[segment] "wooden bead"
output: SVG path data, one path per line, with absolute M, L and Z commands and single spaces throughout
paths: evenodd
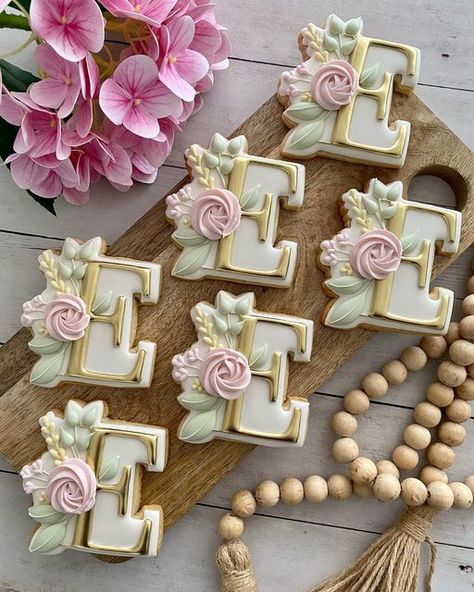
M 382 460 L 376 463 L 378 474 L 389 474 L 394 475 L 398 480 L 400 476 L 400 473 L 398 468 L 392 461 L 386 460 Z
M 353 484 L 353 491 L 356 496 L 362 499 L 369 499 L 373 497 L 373 487 L 372 485 L 362 484 Z
M 352 462 L 359 454 L 359 449 L 356 441 L 351 438 L 345 437 L 336 440 L 333 444 L 332 448 L 332 452 L 334 460 L 338 463 L 344 464 Z
M 371 484 L 376 479 L 377 475 L 377 468 L 375 464 L 371 459 L 363 457 L 358 457 L 351 463 L 350 474 L 352 481 L 357 484 Z
M 426 354 L 422 348 L 418 346 L 411 346 L 404 349 L 400 357 L 401 360 L 409 371 L 418 371 L 425 367 L 428 358 Z
M 455 398 L 451 404 L 445 409 L 445 413 L 448 418 L 453 421 L 459 423 L 463 423 L 467 421 L 470 417 L 471 413 L 471 407 L 470 403 L 464 400 L 457 398 Z
M 464 316 L 474 314 L 474 294 L 468 294 L 464 299 L 462 305 L 462 309 Z
M 382 368 L 382 374 L 385 378 L 389 384 L 396 385 L 402 384 L 406 379 L 408 375 L 408 371 L 405 365 L 399 360 L 393 360 L 386 363 Z
M 421 480 L 414 478 L 406 478 L 401 484 L 401 495 L 404 502 L 409 506 L 419 506 L 425 503 L 428 495 L 427 487 Z
M 234 495 L 232 499 L 232 510 L 235 515 L 241 518 L 248 518 L 254 514 L 256 510 L 257 504 L 252 492 L 245 490 L 238 490 Z
M 468 401 L 474 400 L 474 379 L 468 376 L 464 382 L 464 383 L 455 388 L 455 392 L 457 396 L 461 399 Z
M 464 339 L 473 340 L 474 338 L 474 315 L 468 315 L 461 320 L 459 324 L 459 330 L 460 334 Z
M 456 447 L 460 445 L 464 442 L 466 435 L 466 431 L 464 427 L 460 424 L 455 422 L 446 421 L 441 424 L 438 429 L 438 437 L 441 442 L 451 447 Z
M 417 465 L 419 461 L 419 455 L 415 450 L 408 446 L 404 445 L 400 445 L 393 450 L 392 455 L 392 459 L 396 466 L 401 470 L 413 470 Z
M 453 493 L 454 497 L 453 507 L 459 509 L 467 509 L 471 507 L 473 502 L 473 494 L 471 490 L 468 486 L 463 483 L 459 482 L 453 482 L 449 484 L 449 486 Z
M 447 406 L 453 401 L 454 397 L 454 389 L 440 382 L 436 382 L 431 384 L 427 387 L 426 396 L 427 400 L 436 406 L 442 408 Z
M 448 345 L 449 345 L 455 341 L 460 338 L 459 328 L 459 324 L 456 322 L 451 322 L 449 325 L 448 330 L 445 336 L 444 337 Z
M 469 377 L 474 378 L 474 364 L 470 364 L 466 369 L 468 373 Z
M 404 431 L 404 440 L 405 444 L 412 448 L 416 450 L 422 450 L 428 447 L 431 441 L 431 433 L 427 428 L 415 423 L 406 427 Z
M 426 486 L 435 481 L 439 481 L 444 483 L 448 483 L 448 477 L 445 472 L 438 468 L 433 466 L 427 465 L 421 470 L 420 475 L 420 479 Z
M 441 469 L 445 469 L 451 466 L 455 459 L 455 454 L 451 447 L 444 444 L 440 442 L 436 442 L 431 444 L 427 451 L 427 460 L 433 465 Z
M 323 477 L 316 475 L 312 475 L 305 480 L 304 485 L 304 491 L 306 499 L 310 502 L 315 503 L 319 503 L 323 502 L 327 499 L 328 495 L 328 485 L 326 481 Z
M 417 404 L 414 410 L 413 415 L 416 422 L 417 423 L 425 427 L 430 428 L 435 427 L 441 420 L 442 414 L 439 408 L 431 403 L 424 401 L 418 404 Z
M 227 541 L 236 540 L 234 539 L 240 538 L 243 533 L 244 529 L 244 523 L 242 519 L 238 517 L 234 516 L 230 514 L 225 514 L 220 520 L 218 524 L 218 528 L 219 532 L 223 538 Z
M 345 411 L 339 411 L 333 415 L 331 423 L 331 427 L 334 432 L 339 436 L 347 437 L 353 435 L 357 430 L 358 423 L 356 418 L 351 414 Z
M 454 500 L 454 495 L 450 487 L 446 484 L 439 481 L 434 481 L 427 486 L 428 495 L 427 500 L 428 505 L 435 508 L 439 510 L 446 510 L 450 508 L 453 504 Z
M 470 488 L 474 495 L 474 475 L 473 475 L 466 478 L 464 483 Z
M 463 383 L 466 378 L 467 374 L 465 367 L 457 364 L 449 360 L 444 360 L 439 366 L 437 372 L 438 379 L 444 384 L 451 387 L 456 387 Z
M 365 391 L 369 398 L 379 399 L 385 395 L 388 389 L 388 383 L 385 377 L 381 374 L 373 372 L 366 375 L 362 380 L 361 387 Z
M 374 495 L 379 501 L 386 502 L 390 502 L 396 499 L 400 496 L 401 488 L 399 480 L 393 475 L 386 473 L 377 476 L 373 486 L 373 491 Z
M 255 492 L 255 497 L 259 505 L 266 507 L 273 507 L 277 505 L 280 499 L 280 489 L 277 483 L 271 480 L 265 480 L 257 485 Z
M 344 397 L 344 407 L 347 412 L 355 415 L 359 415 L 364 413 L 368 410 L 370 405 L 370 401 L 366 393 L 358 389 L 354 389 L 347 392 Z
M 428 357 L 432 359 L 437 359 L 443 356 L 447 349 L 447 345 L 446 341 L 443 336 L 436 336 L 425 336 L 421 339 L 420 344 L 421 347 L 425 352 Z
M 464 339 L 460 339 L 455 342 L 450 346 L 449 351 L 449 356 L 452 361 L 462 366 L 467 366 L 474 363 L 474 344 Z
M 470 294 L 474 293 L 474 276 L 472 276 L 467 280 L 466 285 L 466 291 L 469 295 Z
M 350 497 L 352 493 L 352 484 L 349 478 L 344 475 L 339 474 L 335 474 L 328 478 L 328 491 L 331 498 L 338 500 L 344 500 Z
M 300 480 L 290 477 L 285 479 L 280 485 L 280 495 L 282 502 L 288 505 L 296 505 L 302 502 L 304 498 L 304 489 L 303 485 Z

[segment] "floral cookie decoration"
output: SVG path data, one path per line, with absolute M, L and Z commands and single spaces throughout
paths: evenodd
M 209 148 L 193 144 L 186 152 L 186 162 L 192 178 L 192 182 L 167 198 L 166 217 L 176 228 L 171 238 L 183 250 L 175 264 L 172 273 L 175 277 L 191 280 L 209 277 L 240 282 L 287 287 L 292 282 L 296 263 L 296 244 L 288 241 L 274 245 L 281 196 L 285 197 L 282 206 L 291 209 L 300 207 L 303 203 L 304 189 L 304 168 L 300 165 L 247 155 L 247 140 L 243 135 L 229 140 L 217 133 L 212 137 Z
M 408 94 L 412 92 L 418 81 L 420 56 L 416 48 L 387 42 L 362 36 L 363 22 L 361 18 L 354 18 L 345 22 L 333 13 L 328 19 L 323 29 L 309 23 L 300 33 L 299 42 L 303 57 L 306 61 L 290 71 L 284 72 L 280 79 L 278 93 L 279 100 L 286 108 L 283 118 L 287 126 L 294 129 L 288 133 L 282 146 L 282 153 L 287 157 L 311 158 L 318 154 L 348 160 L 398 167 L 403 165 L 409 141 L 410 126 L 409 122 L 397 121 L 393 126 L 389 120 L 393 85 L 398 92 Z M 403 78 L 399 85 L 394 77 L 398 75 Z
M 87 404 L 70 399 L 63 414 L 52 410 L 39 419 L 39 423 L 47 448 L 40 458 L 20 470 L 24 491 L 33 496 L 33 504 L 27 512 L 38 525 L 30 542 L 29 550 L 43 554 L 57 554 L 69 548 L 101 554 L 130 556 L 139 555 L 157 555 L 163 528 L 162 509 L 158 506 L 147 506 L 144 518 L 136 514 L 139 500 L 138 477 L 135 484 L 136 465 L 141 464 L 151 471 L 163 471 L 166 465 L 167 449 L 167 431 L 162 428 L 106 420 L 107 409 L 102 400 Z M 121 512 L 117 512 L 117 494 L 120 499 L 130 499 Z M 96 504 L 100 504 L 100 511 L 95 510 Z M 142 444 L 151 443 L 148 448 Z
M 99 236 L 84 243 L 67 238 L 60 254 L 47 249 L 39 257 L 39 266 L 46 279 L 46 288 L 43 292 L 24 304 L 21 319 L 22 325 L 31 329 L 34 338 L 28 344 L 30 349 L 41 357 L 31 372 L 30 380 L 34 384 L 46 387 L 52 387 L 63 381 L 82 382 L 115 386 L 147 386 L 151 380 L 155 345 L 142 342 L 138 352 L 130 352 L 130 344 L 133 340 L 135 308 L 135 294 L 139 294 L 142 303 L 157 303 L 159 294 L 160 265 L 105 257 L 106 244 Z M 100 363 L 97 359 L 88 361 L 89 354 L 96 349 L 114 349 L 114 362 Z M 110 323 L 121 337 L 117 343 L 112 343 L 106 333 L 94 332 L 92 326 L 99 323 Z M 139 363 L 141 370 L 137 375 L 127 377 L 127 369 L 132 368 Z M 122 279 L 119 290 L 108 289 L 108 284 L 114 286 L 119 273 Z
M 449 323 L 453 302 L 453 293 L 440 287 L 434 292 L 429 291 L 433 259 L 437 242 L 442 245 L 439 252 L 443 254 L 455 253 L 459 246 L 461 223 L 461 213 L 434 206 L 410 202 L 403 198 L 403 184 L 397 181 L 386 185 L 377 179 L 371 179 L 366 194 L 352 189 L 343 195 L 343 210 L 348 228 L 342 230 L 332 238 L 321 243 L 320 263 L 329 275 L 323 286 L 331 297 L 336 297 L 326 308 L 323 316 L 326 326 L 342 329 L 349 329 L 359 325 L 371 328 L 404 330 L 419 333 L 445 333 Z
M 223 438 L 274 446 L 302 445 L 306 434 L 308 414 L 308 401 L 288 396 L 284 377 L 287 373 L 289 352 L 296 362 L 309 361 L 311 354 L 313 323 L 304 319 L 282 315 L 258 312 L 253 309 L 254 293 L 247 293 L 237 296 L 222 291 L 217 294 L 215 306 L 202 302 L 192 309 L 191 316 L 198 335 L 198 341 L 182 354 L 175 356 L 172 361 L 173 368 L 172 375 L 184 392 L 177 399 L 189 413 L 181 423 L 178 435 L 180 439 L 193 444 L 208 442 L 214 438 Z

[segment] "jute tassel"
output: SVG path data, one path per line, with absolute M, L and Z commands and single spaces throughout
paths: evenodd
M 354 563 L 338 574 L 329 578 L 312 590 L 312 592 L 416 592 L 420 568 L 421 543 L 427 542 L 431 550 L 431 561 L 425 584 L 425 591 L 431 591 L 431 583 L 436 557 L 436 547 L 428 534 L 437 511 L 427 506 L 405 508 L 397 523 L 386 532 Z
M 218 569 L 221 575 L 222 592 L 257 592 L 257 586 L 251 562 L 249 551 L 246 545 L 241 540 L 232 540 L 220 546 L 217 552 L 216 560 Z

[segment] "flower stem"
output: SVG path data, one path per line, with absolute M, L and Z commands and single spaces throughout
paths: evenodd
M 29 31 L 30 29 L 29 21 L 26 17 L 21 15 L 9 14 L 2 12 L 0 15 L 0 28 L 5 28 L 25 30 Z

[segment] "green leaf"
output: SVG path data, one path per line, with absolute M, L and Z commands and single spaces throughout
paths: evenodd
M 235 336 L 236 335 L 240 334 L 242 330 L 245 323 L 244 321 L 231 321 L 229 328 L 230 333 Z
M 326 111 L 323 108 L 314 102 L 302 101 L 292 105 L 285 111 L 284 115 L 288 116 L 290 119 L 298 121 L 312 121 L 317 119 L 320 115 Z
M 79 425 L 80 418 L 82 414 L 83 410 L 82 406 L 74 400 L 69 400 L 66 406 L 64 416 L 64 421 L 72 427 Z
M 330 18 L 329 29 L 329 31 L 331 34 L 336 36 L 342 34 L 344 30 L 344 23 L 341 18 L 334 14 L 332 14 Z
M 323 38 L 323 42 L 325 49 L 329 52 L 333 52 L 337 50 L 338 48 L 338 41 L 327 32 L 325 30 Z
M 99 481 L 105 481 L 113 479 L 117 475 L 119 467 L 120 458 L 117 454 L 117 456 L 110 458 L 106 463 L 102 464 L 100 469 L 99 476 Z
M 344 56 L 348 56 L 351 54 L 355 47 L 357 43 L 357 38 L 347 40 L 342 43 L 341 47 L 342 53 Z
M 249 312 L 251 307 L 251 298 L 250 296 L 246 296 L 238 300 L 238 301 L 235 306 L 235 311 L 236 313 L 241 315 L 250 313 Z
M 268 343 L 265 343 L 264 345 L 257 349 L 252 352 L 249 359 L 249 365 L 252 370 L 260 370 L 265 364 L 268 358 Z
M 219 292 L 217 300 L 218 308 L 222 313 L 227 314 L 233 311 L 234 307 L 234 301 L 232 297 L 227 293 L 223 291 Z
M 222 403 L 222 399 L 203 392 L 185 392 L 178 396 L 178 400 L 181 405 L 188 410 L 200 412 L 200 413 L 209 411 L 214 409 Z
M 58 523 L 40 527 L 34 534 L 29 546 L 30 552 L 49 553 L 57 549 L 63 541 L 67 530 L 67 521 L 63 521 Z
M 87 432 L 83 432 L 78 434 L 76 440 L 76 444 L 78 449 L 84 451 L 88 449 L 93 433 Z
M 326 317 L 325 323 L 330 326 L 338 327 L 342 327 L 350 325 L 356 321 L 363 309 L 366 301 L 366 296 L 367 290 L 362 292 L 351 297 L 341 297 L 334 303 Z
M 101 315 L 107 312 L 110 307 L 112 299 L 113 293 L 111 290 L 102 294 L 97 294 L 93 302 L 92 308 L 92 312 L 96 315 Z
M 63 346 L 59 351 L 53 354 L 43 356 L 34 366 L 32 370 L 30 380 L 33 384 L 42 385 L 50 383 L 58 376 L 61 371 L 65 355 L 68 348 Z
M 98 414 L 99 407 L 99 403 L 93 403 L 88 405 L 84 408 L 82 417 L 80 422 L 82 426 L 91 427 L 96 423 Z
M 222 157 L 222 162 L 220 166 L 220 170 L 223 175 L 227 175 L 230 174 L 234 167 L 235 163 L 234 159 L 230 157 Z
M 245 211 L 251 210 L 255 205 L 258 199 L 262 185 L 258 184 L 256 186 L 244 192 L 240 199 L 241 209 Z
M 401 242 L 403 255 L 409 254 L 418 248 L 421 242 L 419 229 L 412 233 L 401 239 Z
M 380 64 L 377 62 L 370 67 L 364 70 L 361 74 L 359 80 L 359 85 L 363 88 L 367 89 L 372 88 L 375 83 L 376 82 L 380 67 Z
M 221 154 L 227 149 L 228 143 L 227 139 L 220 134 L 216 132 L 212 138 L 210 146 L 211 151 L 217 154 Z
M 396 213 L 398 209 L 399 204 L 395 203 L 395 204 L 390 206 L 383 204 L 381 206 L 381 214 L 383 219 L 387 220 L 393 217 Z
M 102 241 L 99 236 L 95 238 L 90 240 L 83 244 L 80 248 L 78 257 L 83 260 L 87 261 L 93 256 L 100 251 Z
M 376 202 L 374 201 L 369 197 L 365 195 L 362 195 L 362 200 L 364 205 L 366 209 L 369 214 L 373 214 L 377 212 L 378 211 L 378 207 Z
M 210 241 L 206 237 L 198 233 L 192 228 L 188 226 L 183 226 L 183 227 L 175 231 L 172 235 L 173 240 L 177 243 L 183 247 L 192 247 L 197 246 Z
M 58 260 L 58 265 L 60 273 L 63 279 L 67 280 L 71 278 L 73 272 L 72 268 L 67 265 L 67 264 L 60 260 Z
M 218 157 L 210 152 L 204 152 L 203 156 L 204 164 L 211 169 L 218 167 L 220 162 Z
M 84 277 L 86 272 L 87 266 L 86 262 L 83 264 L 79 265 L 74 269 L 73 274 L 72 274 L 75 279 L 82 280 Z
M 363 289 L 367 288 L 367 283 L 371 280 L 367 280 L 356 276 L 340 276 L 340 277 L 331 279 L 326 281 L 325 285 L 330 288 L 333 293 L 340 295 L 350 295 L 359 293 Z
M 216 314 L 214 312 L 213 317 L 213 323 L 217 333 L 223 334 L 227 332 L 228 328 L 228 327 L 227 323 Z
M 62 444 L 64 448 L 69 448 L 74 444 L 75 440 L 74 433 L 72 433 L 64 426 L 62 426 L 60 431 L 60 435 L 61 443 Z
M 69 237 L 67 237 L 64 242 L 63 248 L 62 250 L 62 254 L 66 259 L 71 260 L 75 259 L 78 254 L 78 248 L 75 241 Z
M 217 411 L 214 409 L 199 414 L 191 413 L 183 422 L 179 431 L 179 438 L 187 442 L 197 443 L 206 441 L 215 429 L 217 416 Z
M 242 150 L 243 146 L 243 140 L 242 136 L 238 136 L 240 137 L 234 138 L 229 142 L 228 149 L 229 153 L 233 155 L 236 155 Z
M 320 120 L 315 122 L 298 125 L 290 134 L 287 144 L 290 149 L 297 151 L 304 151 L 313 147 L 315 147 L 321 138 L 324 130 L 324 123 Z
M 28 511 L 29 516 L 37 522 L 44 524 L 55 524 L 65 519 L 66 518 L 65 514 L 57 511 L 49 504 L 40 504 L 38 505 L 34 505 L 29 508 Z
M 345 34 L 352 36 L 356 36 L 360 34 L 362 27 L 363 22 L 362 21 L 361 17 L 357 17 L 359 18 L 353 18 L 346 22 L 345 29 Z
M 388 191 L 386 195 L 386 199 L 390 201 L 398 201 L 402 196 L 402 186 L 400 182 L 396 182 Z
M 386 198 L 387 188 L 379 179 L 375 179 L 374 182 L 372 191 L 375 198 L 380 199 L 378 200 L 384 199 Z
M 41 356 L 49 355 L 57 352 L 64 347 L 64 343 L 53 338 L 49 336 L 40 335 L 35 337 L 28 343 L 28 347 L 35 353 Z
M 206 243 L 188 250 L 182 253 L 177 262 L 174 269 L 174 274 L 178 276 L 185 276 L 193 273 L 200 269 L 208 257 L 211 246 L 211 240 Z
M 0 60 L 0 69 L 2 73 L 3 83 L 9 91 L 26 92 L 31 84 L 40 80 L 40 79 L 31 73 L 4 60 Z

